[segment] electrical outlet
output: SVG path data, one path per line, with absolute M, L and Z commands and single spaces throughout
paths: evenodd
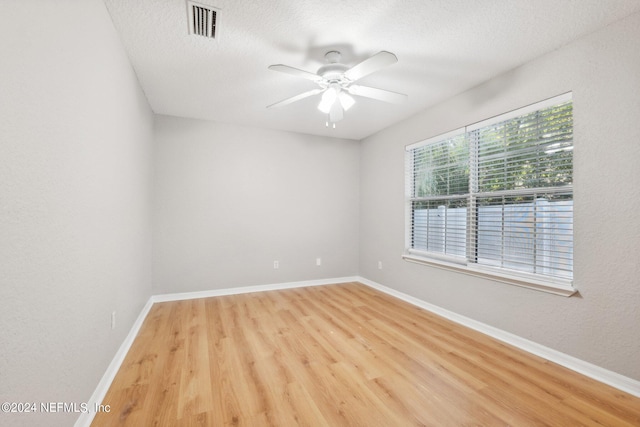
M 316 257 L 316 266 L 321 266 L 322 264 L 322 259 L 318 257 L 317 259 Z
M 114 310 L 111 314 L 111 329 L 114 330 L 116 326 L 116 313 Z
M 279 260 L 278 262 L 277 260 L 273 262 L 273 268 L 275 269 L 279 269 Z
M 381 269 L 383 268 L 382 263 L 382 261 L 378 261 L 378 269 L 382 270 Z

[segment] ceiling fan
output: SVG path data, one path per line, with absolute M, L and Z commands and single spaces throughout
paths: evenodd
M 345 113 L 355 102 L 354 98 L 349 95 L 354 95 L 397 104 L 405 102 L 407 95 L 354 83 L 360 79 L 398 61 L 397 57 L 393 53 L 382 51 L 350 68 L 340 62 L 341 54 L 337 51 L 330 51 L 325 54 L 326 64 L 320 67 L 315 74 L 282 64 L 272 65 L 267 68 L 310 80 L 318 84 L 318 88 L 305 92 L 270 105 L 266 108 L 281 107 L 314 95 L 322 93 L 321 101 L 318 106 L 319 110 L 328 115 L 327 126 L 331 124 L 335 129 L 335 123 L 343 119 Z

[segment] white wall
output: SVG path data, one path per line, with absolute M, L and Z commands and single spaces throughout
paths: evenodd
M 87 402 L 151 292 L 150 170 L 153 117 L 101 0 L 11 1 L 0 1 L 0 215 L 0 402 Z M 0 426 L 68 426 L 78 417 L 78 413 L 32 414 L 0 414 Z M 110 315 L 116 310 L 116 330 L 110 330 Z
M 154 294 L 219 289 L 232 287 L 320 279 L 356 275 L 358 266 L 359 142 L 312 136 L 157 115 L 155 122 L 154 241 L 153 284 Z M 273 269 L 273 260 L 279 260 L 280 269 Z M 322 258 L 322 266 L 316 266 L 316 257 Z
M 640 216 L 640 64 L 640 14 L 636 14 L 438 105 L 363 141 L 361 159 L 360 274 L 372 280 L 463 315 L 499 328 L 640 381 L 640 334 L 637 329 L 640 324 Z M 578 296 L 566 298 L 406 262 L 401 259 L 404 246 L 404 146 L 567 91 L 573 91 L 574 102 L 575 244 L 575 286 L 581 291 Z M 383 261 L 383 270 L 377 270 L 377 260 Z

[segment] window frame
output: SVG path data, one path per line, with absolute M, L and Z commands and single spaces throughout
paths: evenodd
M 453 256 L 413 249 L 414 225 L 414 201 L 413 177 L 415 172 L 413 154 L 416 149 L 427 145 L 439 143 L 464 134 L 467 139 L 477 131 L 486 127 L 567 102 L 573 102 L 572 93 L 568 92 L 467 126 L 411 144 L 406 146 L 405 169 L 405 248 L 402 258 L 409 262 L 418 263 L 510 284 L 570 297 L 577 292 L 573 285 L 573 279 L 537 274 L 480 264 L 470 260 L 469 245 L 465 257 Z M 477 238 L 477 217 L 473 216 L 472 212 L 479 195 L 485 196 L 493 192 L 481 193 L 476 189 L 475 174 L 473 169 L 478 167 L 477 154 L 472 153 L 472 148 L 478 146 L 469 144 L 469 192 L 466 196 L 468 200 L 466 231 L 468 240 Z M 573 201 L 573 184 L 546 188 L 550 193 L 569 193 Z M 519 193 L 531 194 L 533 188 L 523 190 L 515 189 L 495 192 L 495 194 L 508 195 Z M 434 199 L 439 196 L 428 196 Z M 571 215 L 573 225 L 573 209 Z

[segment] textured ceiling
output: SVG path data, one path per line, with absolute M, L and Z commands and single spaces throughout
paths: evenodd
M 214 40 L 188 34 L 186 0 L 104 0 L 120 35 L 144 91 L 155 113 L 344 138 L 361 139 L 443 100 L 639 10 L 640 0 L 282 0 L 260 1 L 238 0 L 199 0 L 218 9 L 218 39 Z M 277 109 L 266 109 L 267 105 L 316 87 L 313 82 L 266 69 L 270 64 L 285 64 L 315 73 L 324 62 L 324 54 L 330 50 L 341 50 L 343 63 L 353 65 L 382 50 L 394 52 L 400 61 L 358 81 L 366 85 L 408 94 L 408 101 L 401 106 L 360 98 L 335 129 L 325 128 L 325 116 L 316 109 L 320 95 Z

